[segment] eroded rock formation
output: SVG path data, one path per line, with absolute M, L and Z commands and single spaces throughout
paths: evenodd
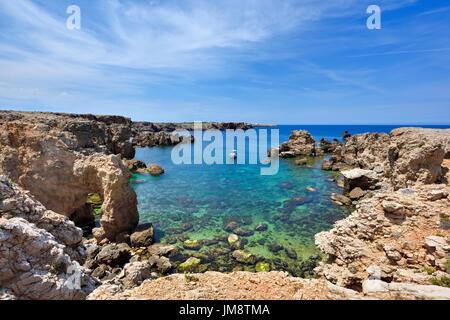
M 28 113 L 0 112 L 0 174 L 4 174 L 29 192 L 47 208 L 71 218 L 85 203 L 89 193 L 99 193 L 103 199 L 102 230 L 96 233 L 100 241 L 104 236 L 111 240 L 124 231 L 130 232 L 138 223 L 135 193 L 127 183 L 130 176 L 129 170 L 122 164 L 121 156 L 126 157 L 134 156 L 134 150 L 131 144 L 130 120 L 119 117 L 80 116 L 40 113 L 32 114 Z
M 281 158 L 285 158 L 303 156 L 314 156 L 318 155 L 321 151 L 320 149 L 316 148 L 316 142 L 308 131 L 300 130 L 294 130 L 289 138 L 290 139 L 279 147 L 279 154 Z
M 372 133 L 357 135 L 347 138 L 345 144 L 334 151 L 331 162 L 326 164 L 327 169 L 342 170 L 357 168 L 370 170 L 388 185 L 396 189 L 408 187 L 417 184 L 429 184 L 442 182 L 446 172 L 442 168 L 443 159 L 449 158 L 450 130 L 427 129 L 417 128 L 403 128 L 394 130 L 389 134 Z
M 441 219 L 446 219 L 450 206 L 450 187 L 443 185 L 426 185 L 411 189 L 401 189 L 395 192 L 378 192 L 372 198 L 363 200 L 358 205 L 356 211 L 347 218 L 336 223 L 331 231 L 319 233 L 315 238 L 316 245 L 329 256 L 329 262 L 319 267 L 316 271 L 328 280 L 340 286 L 355 288 L 361 288 L 364 281 L 369 279 L 382 280 L 386 282 L 407 282 L 421 284 L 430 284 L 442 277 L 450 277 L 448 266 L 450 255 L 450 230 L 441 226 Z

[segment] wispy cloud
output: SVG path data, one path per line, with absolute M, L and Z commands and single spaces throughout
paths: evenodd
M 338 0 L 332 1 L 310 0 L 183 0 L 147 1 L 115 0 L 95 1 L 79 0 L 82 12 L 82 29 L 72 31 L 65 28 L 66 16 L 62 1 L 0 0 L 0 104 L 15 106 L 45 106 L 67 110 L 100 108 L 99 113 L 130 113 L 132 109 L 136 118 L 146 114 L 135 110 L 153 110 L 159 118 L 174 117 L 177 113 L 186 116 L 190 110 L 201 110 L 219 114 L 225 109 L 238 110 L 247 106 L 249 115 L 257 113 L 256 107 L 248 105 L 257 100 L 263 109 L 264 101 L 287 99 L 286 92 L 297 98 L 296 88 L 309 99 L 321 104 L 323 96 L 340 98 L 365 93 L 369 96 L 383 93 L 386 89 L 376 81 L 371 67 L 361 64 L 349 64 L 348 58 L 386 56 L 432 52 L 437 54 L 448 49 L 396 46 L 405 34 L 381 33 L 378 37 L 360 31 L 365 27 L 366 7 L 372 2 L 368 0 Z M 384 13 L 416 4 L 417 0 L 380 0 Z M 381 47 L 381 51 L 371 52 L 370 47 Z M 286 101 L 287 108 L 296 107 L 291 101 Z M 374 37 L 374 41 L 366 41 L 368 37 Z

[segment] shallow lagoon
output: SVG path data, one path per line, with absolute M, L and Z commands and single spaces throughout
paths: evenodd
M 242 233 L 251 235 L 240 237 L 243 250 L 252 253 L 261 261 L 269 263 L 272 270 L 287 271 L 294 275 L 306 276 L 320 258 L 314 244 L 314 235 L 321 231 L 330 229 L 334 222 L 343 218 L 349 213 L 349 209 L 337 206 L 330 199 L 330 193 L 342 191 L 333 180 L 333 173 L 320 170 L 320 160 L 311 161 L 307 167 L 299 167 L 291 160 L 280 160 L 279 174 L 272 176 L 261 176 L 259 165 L 174 165 L 171 160 L 171 148 L 156 147 L 138 149 L 136 158 L 147 163 L 157 163 L 164 167 L 166 172 L 161 178 L 137 174 L 133 176 L 133 186 L 138 196 L 138 206 L 141 222 L 152 222 L 156 229 L 158 242 L 174 244 L 180 248 L 180 254 L 173 258 L 179 263 L 192 256 L 199 258 L 202 263 L 201 271 L 210 270 L 225 272 L 236 270 L 255 271 L 255 265 L 237 263 L 232 257 L 232 251 L 227 241 L 227 237 L 231 232 L 225 230 L 231 221 L 238 224 Z M 202 241 L 201 250 L 187 250 L 183 248 L 183 241 L 188 239 Z M 255 231 L 256 225 L 267 224 L 267 231 Z M 308 192 L 307 187 L 315 188 L 316 192 Z

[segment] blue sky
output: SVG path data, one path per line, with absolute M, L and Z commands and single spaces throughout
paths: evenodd
M 136 120 L 161 121 L 241 121 L 284 124 L 450 124 L 450 2 L 439 0 L 226 0 L 142 0 L 138 1 L 124 0 L 0 0 L 0 106 L 5 109 L 32 110 L 126 115 Z M 67 30 L 66 25 L 66 9 L 71 3 L 81 7 L 82 30 Z M 382 8 L 382 30 L 366 29 L 367 8 L 372 3 Z

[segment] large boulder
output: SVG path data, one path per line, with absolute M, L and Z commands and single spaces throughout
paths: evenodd
M 375 172 L 370 170 L 366 170 L 357 168 L 350 170 L 341 172 L 344 178 L 344 182 L 345 190 L 348 192 L 356 188 L 361 188 L 359 189 L 366 190 L 373 189 L 379 180 Z
M 130 239 L 131 241 L 131 245 L 134 247 L 147 247 L 153 244 L 154 242 L 154 229 L 152 224 L 145 224 L 147 225 L 142 225 L 137 228 L 133 234 L 132 233 Z
M 123 243 L 118 244 L 114 243 L 104 246 L 96 256 L 96 261 L 100 264 L 104 264 L 113 267 L 118 266 L 120 267 L 126 264 L 130 260 L 131 256 L 130 248 L 127 244 Z

